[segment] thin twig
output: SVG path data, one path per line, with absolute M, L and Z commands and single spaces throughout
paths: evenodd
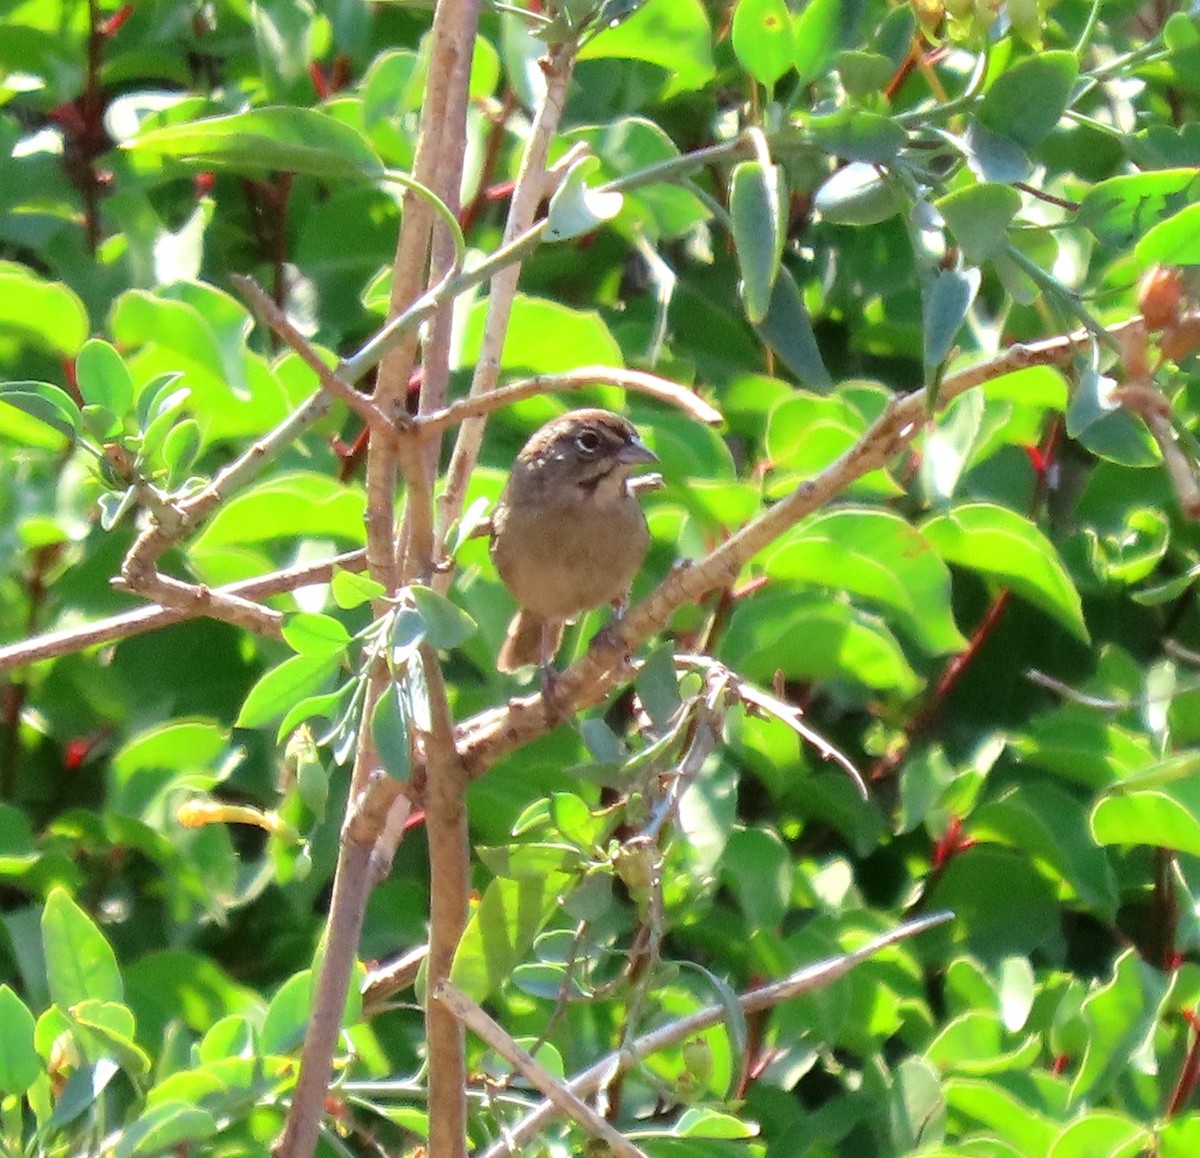
M 50 632 L 0 649 L 0 672 L 117 641 L 184 621 L 195 616 L 177 607 L 149 606 L 77 627 Z M 241 596 L 248 599 L 261 599 L 293 591 L 310 585 L 329 582 L 335 570 L 360 571 L 366 567 L 365 552 L 361 549 L 326 560 L 299 565 L 215 589 L 216 593 Z
M 781 981 L 741 994 L 737 1000 L 744 1013 L 749 1014 L 772 1008 L 795 996 L 834 982 L 882 950 L 952 919 L 953 913 L 941 911 L 911 920 L 871 940 L 856 950 L 803 967 Z M 601 1059 L 569 1081 L 566 1088 L 579 1099 L 590 1097 L 614 1075 L 626 1072 L 647 1057 L 726 1020 L 729 1012 L 724 1004 L 714 1004 L 686 1017 L 669 1023 L 643 1035 L 625 1047 Z M 477 1158 L 506 1158 L 542 1134 L 558 1115 L 558 1107 L 548 1100 L 505 1133 L 505 1137 L 487 1148 Z
M 535 395 L 570 391 L 596 385 L 613 385 L 652 397 L 678 407 L 699 421 L 716 427 L 724 421 L 721 413 L 688 388 L 650 373 L 614 367 L 590 366 L 559 374 L 540 375 L 493 389 L 488 393 L 460 400 L 418 419 L 418 426 L 423 434 L 480 417 Z
M 249 302 L 259 319 L 292 349 L 317 376 L 323 388 L 342 402 L 367 424 L 373 433 L 388 436 L 394 429 L 393 424 L 368 396 L 360 393 L 327 365 L 310 343 L 289 320 L 283 310 L 258 285 L 252 277 L 234 274 L 230 279 Z
M 607 1143 L 611 1152 L 624 1158 L 647 1158 L 645 1152 L 628 1140 L 608 1122 L 557 1081 L 492 1018 L 459 989 L 444 979 L 435 985 L 433 992 L 434 999 L 443 1006 L 523 1075 L 562 1114 L 574 1120 L 590 1135 Z
M 532 124 L 514 188 L 503 239 L 507 245 L 532 227 L 539 205 L 547 192 L 545 179 L 549 149 L 561 117 L 574 64 L 576 46 L 570 41 L 551 47 L 541 65 L 548 84 Z M 513 263 L 500 270 L 490 281 L 487 312 L 481 349 L 469 393 L 474 398 L 494 389 L 501 369 L 501 353 L 522 268 L 521 263 Z M 468 481 L 477 461 L 483 434 L 483 419 L 473 419 L 461 425 L 447 472 L 445 487 L 439 502 L 440 549 L 450 528 L 460 515 Z

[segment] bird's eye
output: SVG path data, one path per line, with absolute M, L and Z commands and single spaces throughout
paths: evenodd
M 585 429 L 578 434 L 575 439 L 575 445 L 581 453 L 589 456 L 594 454 L 599 449 L 601 441 L 599 434 L 591 429 Z

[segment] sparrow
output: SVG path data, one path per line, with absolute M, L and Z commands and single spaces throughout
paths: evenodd
M 603 409 L 581 409 L 562 415 L 538 429 L 519 452 L 492 518 L 490 553 L 501 579 L 519 604 L 496 662 L 500 672 L 512 672 L 525 665 L 539 664 L 545 683 L 562 640 L 565 624 L 586 611 L 624 601 L 651 541 L 644 513 L 629 481 L 637 466 L 658 461 L 643 443 L 634 427 L 625 418 Z

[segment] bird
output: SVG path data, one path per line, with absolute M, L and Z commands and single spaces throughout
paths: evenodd
M 629 480 L 636 467 L 659 461 L 627 419 L 604 409 L 578 409 L 551 420 L 531 435 L 517 456 L 492 517 L 490 553 L 502 581 L 519 605 L 497 658 L 498 670 L 507 674 L 534 663 L 541 668 L 544 692 L 549 689 L 553 673 L 552 663 L 562 641 L 565 624 L 585 612 L 609 604 L 619 605 L 625 598 L 647 552 L 651 540 L 645 516 Z

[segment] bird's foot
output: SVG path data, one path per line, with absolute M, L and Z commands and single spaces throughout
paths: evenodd
M 542 663 L 539 668 L 540 676 L 540 688 L 546 717 L 551 722 L 563 719 L 566 715 L 565 707 L 562 703 L 557 693 L 559 674 L 551 663 Z

